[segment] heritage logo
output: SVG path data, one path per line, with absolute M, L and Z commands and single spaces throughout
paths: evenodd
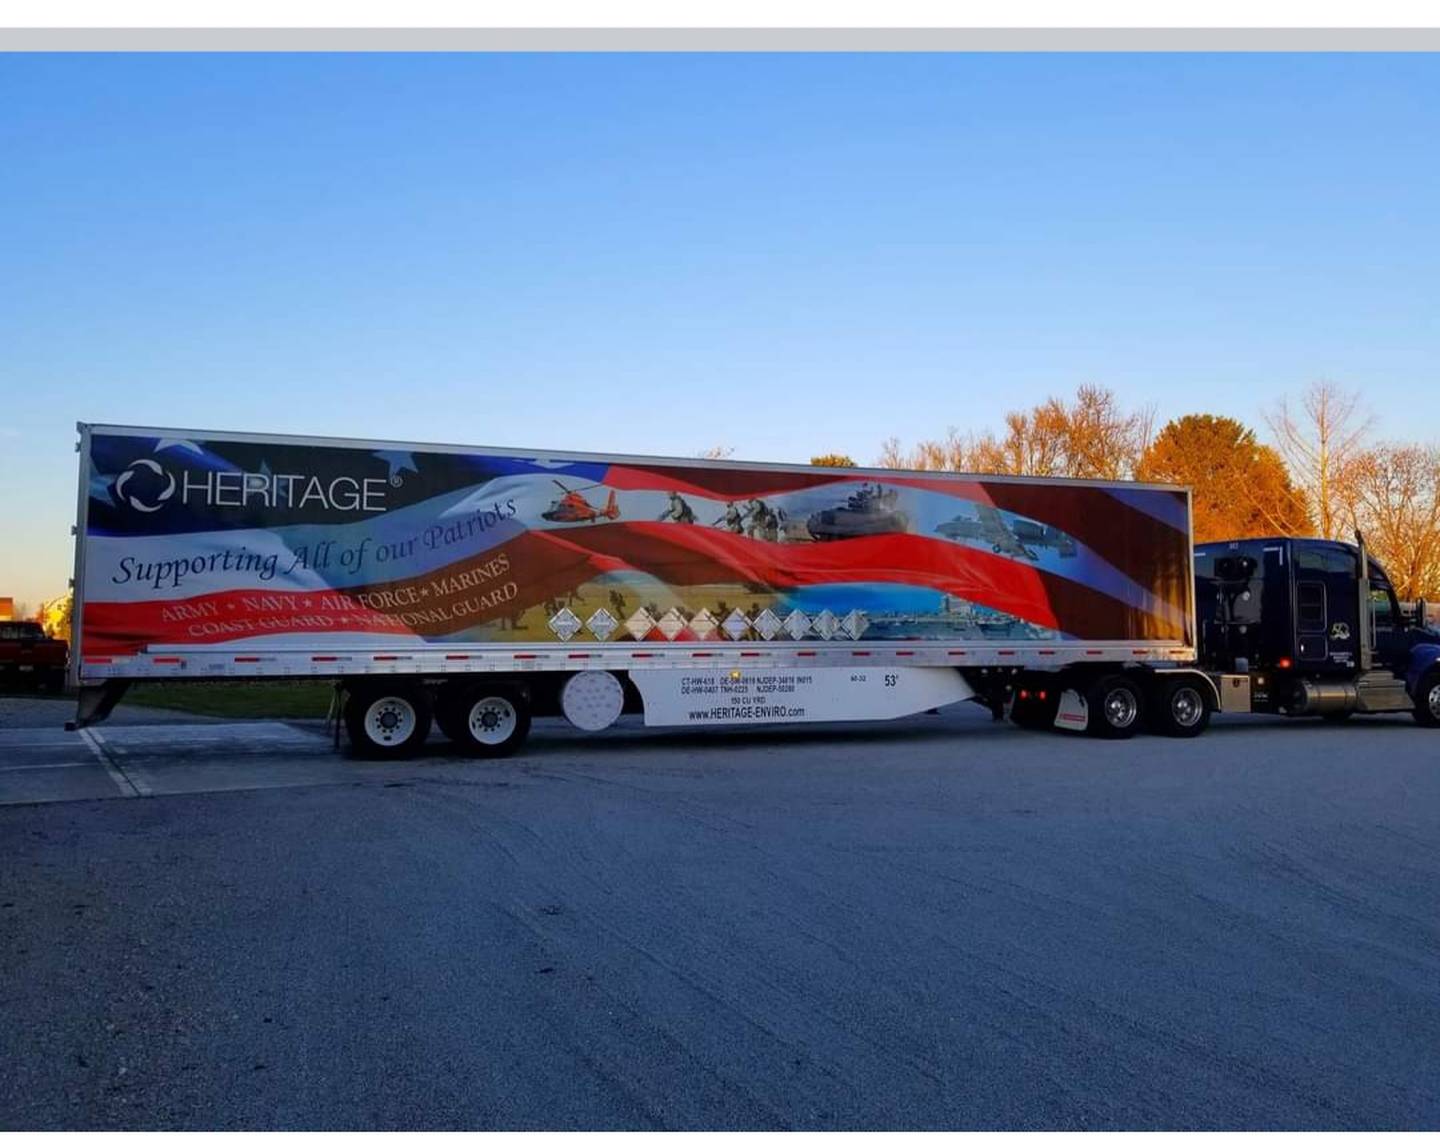
M 374 513 L 386 511 L 385 496 L 392 482 L 385 478 L 365 478 L 342 475 L 327 478 L 309 474 L 258 472 L 239 470 L 178 470 L 168 469 L 152 458 L 135 459 L 117 478 L 113 487 L 113 498 L 117 505 L 145 513 L 155 513 L 173 500 L 185 505 L 216 508 L 321 509 L 341 512 Z

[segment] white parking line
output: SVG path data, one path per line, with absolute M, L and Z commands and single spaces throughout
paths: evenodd
M 32 764 L 0 767 L 0 773 L 36 770 L 48 770 L 74 768 L 87 768 L 94 765 L 88 762 L 75 763 L 70 761 L 70 763 Z
M 84 741 L 119 789 L 121 794 L 126 797 L 138 797 L 143 793 L 111 760 L 103 748 L 99 733 L 85 727 L 78 732 L 80 738 Z

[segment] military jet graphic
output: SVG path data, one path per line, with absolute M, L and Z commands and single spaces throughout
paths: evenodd
M 975 505 L 976 517 L 960 515 L 937 526 L 936 531 L 951 540 L 975 540 L 990 544 L 994 552 L 1011 558 L 1038 561 L 1040 557 L 1037 548 L 1052 548 L 1062 557 L 1075 557 L 1078 548 L 1072 537 L 1057 528 L 1017 516 L 1012 524 L 1007 524 L 999 511 L 989 505 Z

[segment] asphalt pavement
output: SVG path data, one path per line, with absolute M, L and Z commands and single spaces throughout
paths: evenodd
M 1440 735 L 1394 717 L 1333 726 L 1248 718 L 1219 720 L 1201 739 L 1109 743 L 998 726 L 972 706 L 877 727 L 666 733 L 629 725 L 589 739 L 542 720 L 525 756 L 498 762 L 466 762 L 441 749 L 412 763 L 362 763 L 333 755 L 319 725 L 170 720 L 130 712 L 88 741 L 57 730 L 64 708 L 38 700 L 0 702 L 0 851 L 0 1129 L 624 1129 L 1434 1129 L 1440 1126 Z

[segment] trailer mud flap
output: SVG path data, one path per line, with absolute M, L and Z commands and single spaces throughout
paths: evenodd
M 1088 707 L 1084 698 L 1076 690 L 1067 688 L 1061 694 L 1054 723 L 1054 727 L 1067 730 L 1084 731 L 1088 725 Z
M 975 693 L 955 669 L 947 668 L 768 668 L 699 670 L 654 668 L 631 671 L 630 676 L 643 699 L 646 726 L 674 726 L 886 720 L 906 716 L 971 698 Z

